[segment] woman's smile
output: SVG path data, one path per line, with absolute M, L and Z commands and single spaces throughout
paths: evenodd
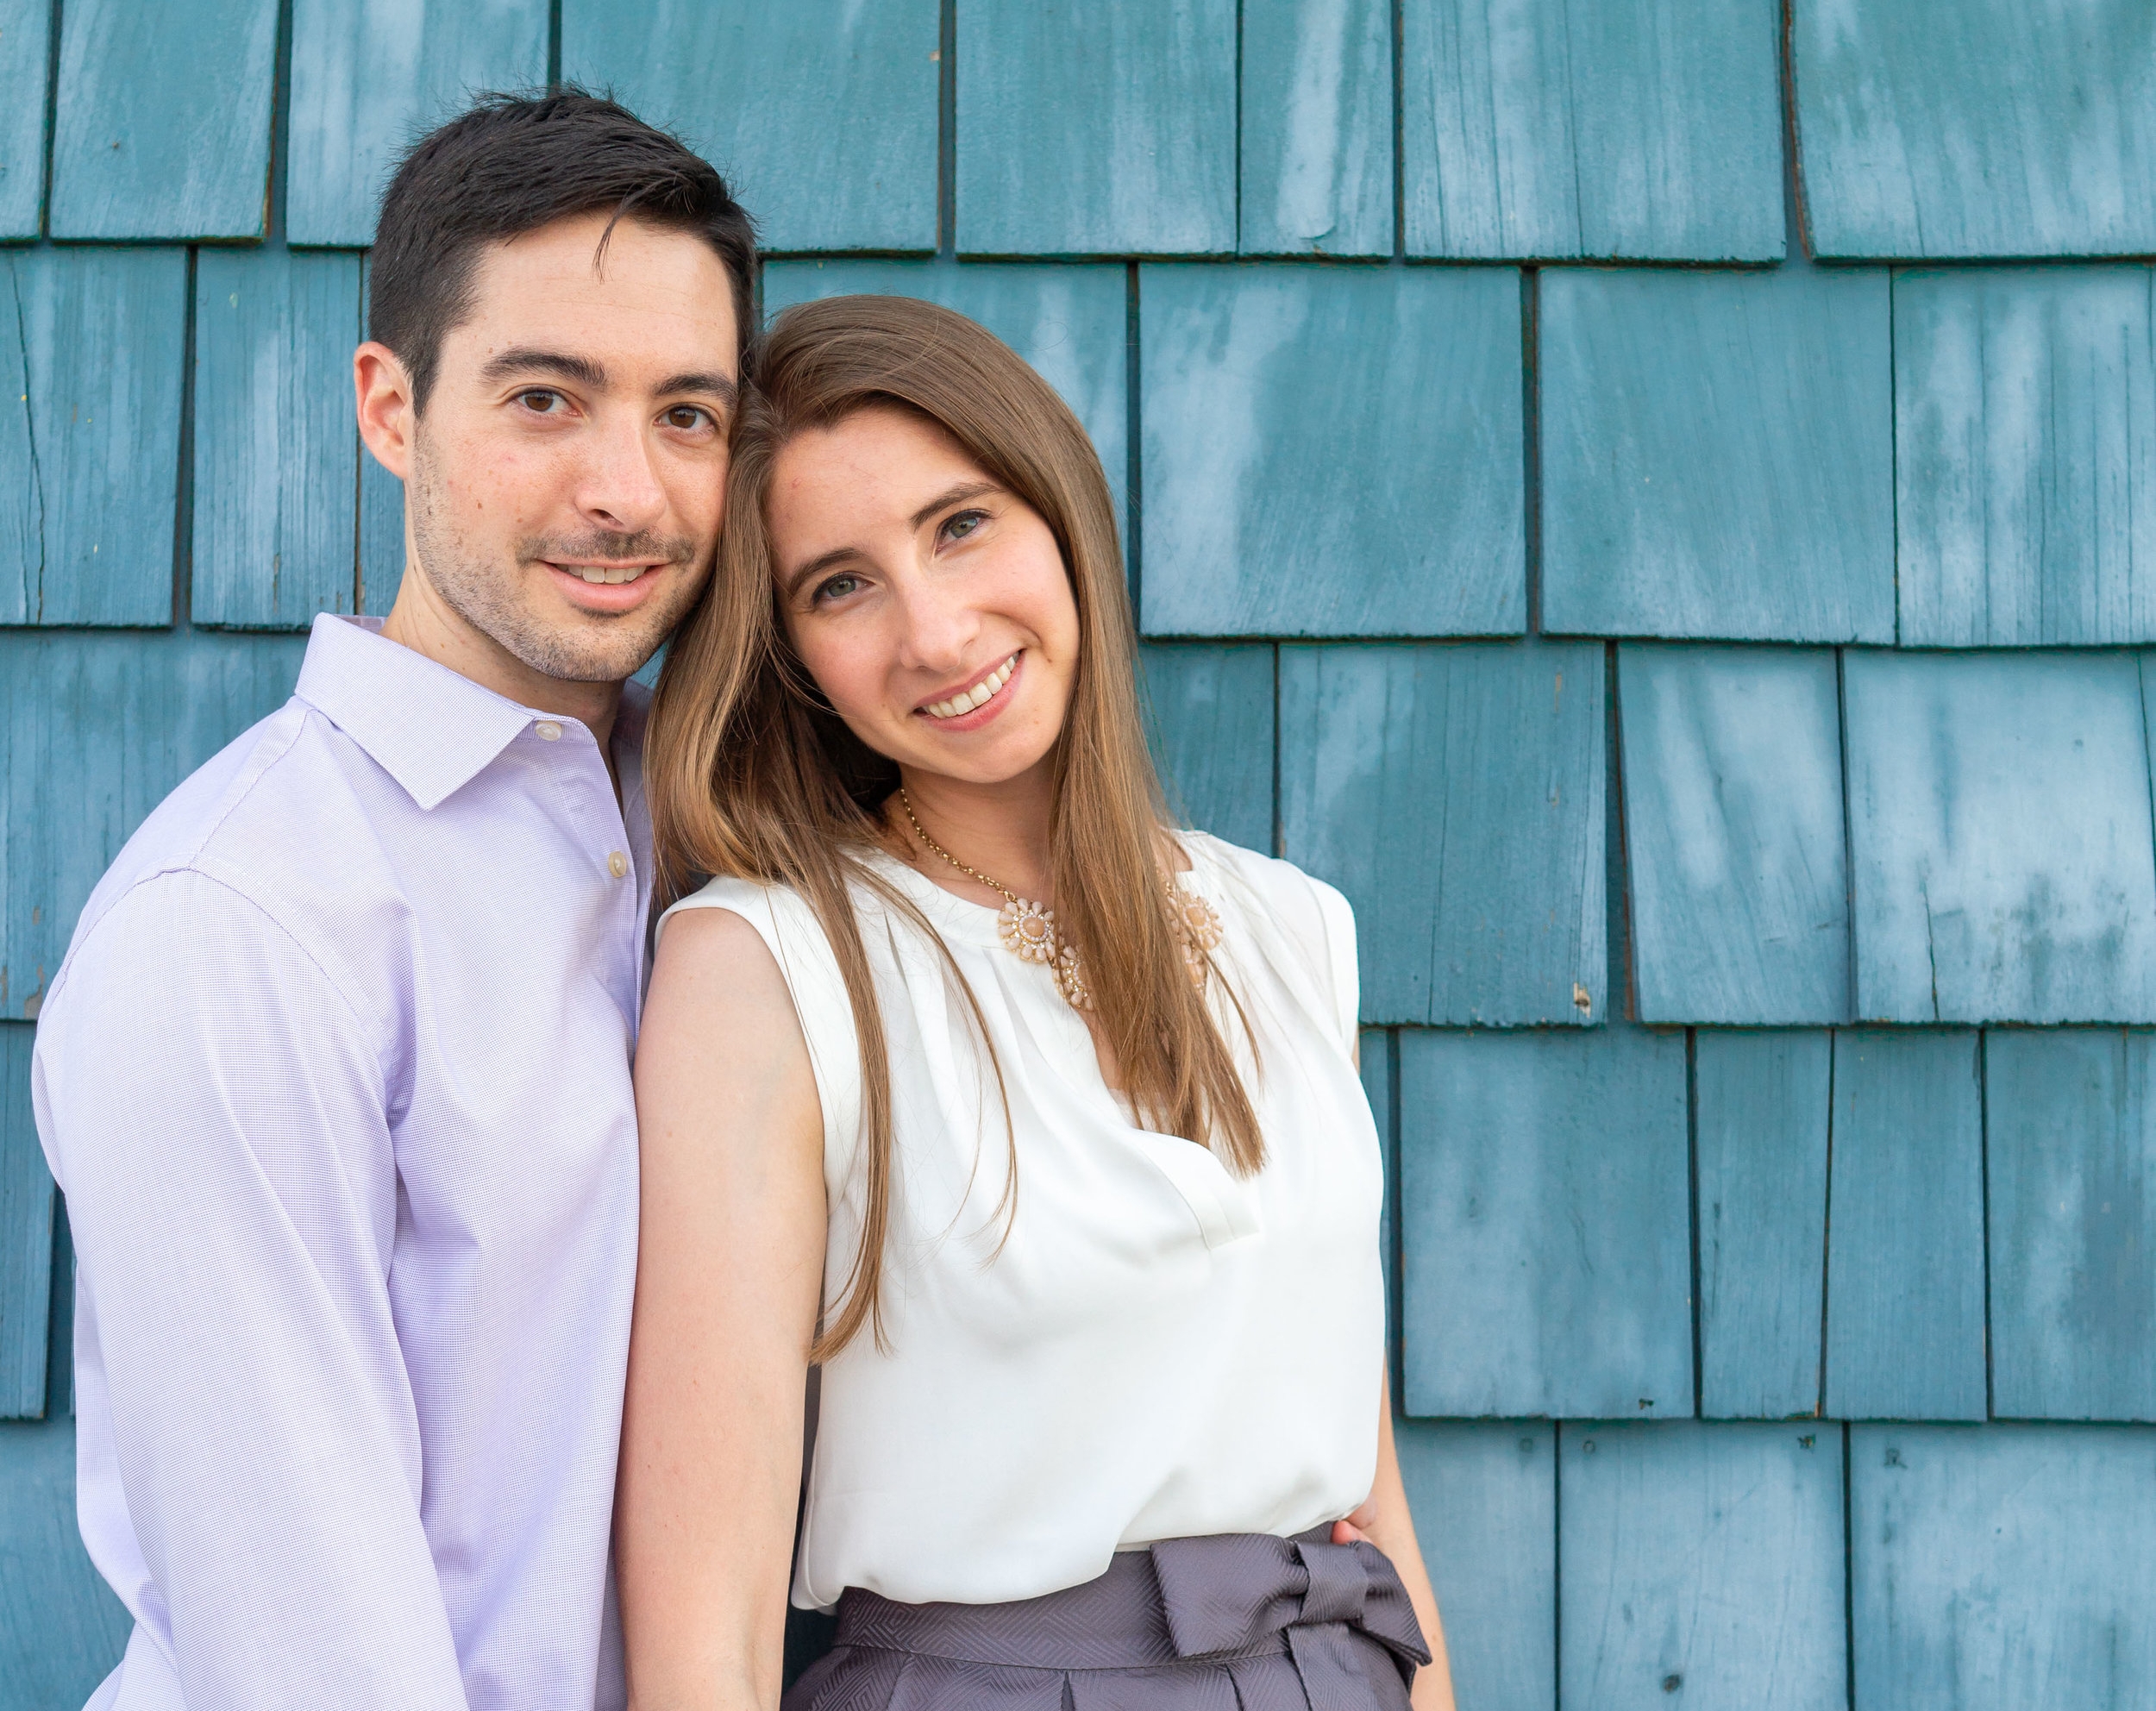
M 950 694 L 924 702 L 914 708 L 915 714 L 930 721 L 941 730 L 962 732 L 977 729 L 998 717 L 1016 696 L 1012 686 L 1019 675 L 1025 649 L 1013 652 L 967 686 Z

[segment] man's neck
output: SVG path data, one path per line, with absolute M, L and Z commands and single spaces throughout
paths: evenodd
M 586 682 L 553 677 L 531 668 L 444 602 L 417 565 L 410 563 L 381 635 L 520 705 L 576 719 L 591 730 L 611 772 L 611 736 L 620 704 L 622 684 L 617 681 Z

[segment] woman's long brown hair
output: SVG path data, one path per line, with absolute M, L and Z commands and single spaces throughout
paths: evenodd
M 1134 1109 L 1149 1126 L 1211 1146 L 1239 1175 L 1261 1169 L 1265 1150 L 1254 1110 L 1226 1043 L 1188 972 L 1161 878 L 1163 797 L 1144 739 L 1135 673 L 1135 638 L 1108 486 L 1086 432 L 1052 389 L 1010 349 L 969 319 L 928 303 L 894 297 L 849 296 L 804 304 L 778 316 L 753 353 L 734 433 L 725 517 L 711 589 L 670 646 L 648 731 L 645 772 L 664 889 L 678 896 L 704 874 L 792 887 L 812 908 L 837 954 L 860 1044 L 865 1135 L 862 1238 L 838 1304 L 829 1310 L 810 1358 L 826 1360 L 868 1326 L 884 1346 L 881 1299 L 894 1138 L 887 1041 L 848 882 L 864 885 L 932 936 L 931 924 L 865 861 L 885 841 L 880 805 L 899 782 L 895 765 L 868 750 L 833 714 L 790 646 L 780 611 L 766 505 L 774 461 L 792 436 L 877 406 L 908 411 L 947 432 L 984 473 L 1037 513 L 1056 540 L 1075 599 L 1081 639 L 1070 703 L 1056 749 L 1051 862 L 1056 920 L 1081 949 L 1101 1025 Z

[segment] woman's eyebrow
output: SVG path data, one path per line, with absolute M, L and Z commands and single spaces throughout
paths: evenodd
M 933 499 L 913 513 L 910 522 L 916 530 L 936 513 L 953 505 L 1000 490 L 998 483 L 984 479 L 958 484 Z
M 820 572 L 858 557 L 858 548 L 849 546 L 833 549 L 807 561 L 787 574 L 783 584 L 783 594 L 790 601 L 802 585 Z

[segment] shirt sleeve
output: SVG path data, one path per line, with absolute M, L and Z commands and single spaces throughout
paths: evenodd
M 1324 931 L 1324 952 L 1329 970 L 1337 1024 L 1344 1045 L 1352 1056 L 1359 1041 L 1359 964 L 1355 921 L 1352 907 L 1338 889 L 1311 877 L 1307 881 L 1316 897 Z
M 377 1034 L 306 950 L 257 906 L 214 878 L 185 871 L 147 880 L 120 900 L 79 945 L 41 1022 L 33 1089 L 48 1157 L 67 1200 L 126 1514 L 149 1578 L 134 1613 L 165 1651 L 191 1707 L 450 1711 L 467 1703 L 442 1589 L 422 1520 L 418 1428 L 387 1287 L 398 1200 Z

